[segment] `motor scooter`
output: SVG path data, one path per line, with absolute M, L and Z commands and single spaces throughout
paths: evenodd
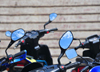
M 66 70 L 80 65 L 80 62 L 70 63 L 72 62 L 70 62 L 66 64 L 65 65 L 61 64 L 60 60 L 65 53 L 66 55 L 66 51 L 72 42 L 73 40 L 73 36 L 71 31 L 66 31 L 68 32 L 65 32 L 62 36 L 59 41 L 59 45 L 61 50 L 61 52 L 57 60 L 58 60 L 58 64 L 50 65 L 44 67 L 40 67 L 40 68 L 36 65 L 38 64 L 32 63 L 28 65 L 23 68 L 22 72 L 66 72 Z
M 42 62 L 43 64 L 43 66 L 49 65 L 53 64 L 52 58 L 48 47 L 47 45 L 42 45 L 38 43 L 40 38 L 44 36 L 44 35 L 54 31 L 55 31 L 59 30 L 56 28 L 50 29 L 46 29 L 46 27 L 45 26 L 53 21 L 57 16 L 57 14 L 55 13 L 51 13 L 49 16 L 49 21 L 48 22 L 44 24 L 44 29 L 42 30 L 34 30 L 25 32 L 24 36 L 20 39 L 19 40 L 17 44 L 15 45 L 14 49 L 18 47 L 20 44 L 20 51 L 25 50 L 27 50 L 27 53 L 28 57 L 27 56 L 25 61 L 24 60 L 19 62 L 18 61 L 17 68 L 20 68 L 20 66 L 24 66 L 28 63 L 26 62 L 27 58 L 29 59 L 32 58 L 32 60 L 30 60 L 30 63 L 32 63 L 35 61 L 32 62 L 33 58 L 34 59 L 38 62 Z M 6 34 L 6 36 L 11 37 L 12 33 L 9 31 L 7 31 Z

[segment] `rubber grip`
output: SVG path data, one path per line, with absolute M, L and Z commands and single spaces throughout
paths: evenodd
M 15 46 L 14 48 L 15 50 L 18 46 L 19 44 L 20 46 L 21 42 L 20 40 Z
M 13 54 L 13 58 L 17 57 L 25 53 L 27 51 L 25 50 L 22 51 L 14 55 Z
M 76 62 L 65 66 L 65 69 L 69 69 L 70 68 L 75 67 L 81 64 L 80 62 Z
M 55 28 L 52 28 L 54 29 L 50 29 L 49 32 L 53 31 L 57 31 L 59 29 Z
M 0 66 L 1 68 L 2 64 L 6 62 L 6 59 L 4 59 L 0 62 Z

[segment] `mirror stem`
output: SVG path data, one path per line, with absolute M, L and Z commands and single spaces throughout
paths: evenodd
M 50 19 L 47 23 L 45 23 L 44 28 L 45 30 L 45 26 L 50 23 L 51 23 Z
M 5 51 L 7 57 L 8 59 L 8 56 L 7 49 L 15 42 L 11 40 L 8 46 Z
M 61 65 L 61 64 L 60 60 L 63 55 L 64 55 L 65 51 L 66 50 L 61 50 L 61 53 L 58 58 L 58 64 Z
M 81 44 L 81 43 L 80 39 L 74 38 L 72 39 L 75 40 L 79 40 L 80 44 Z
M 8 55 L 7 52 L 8 46 L 5 51 L 7 57 L 8 59 Z

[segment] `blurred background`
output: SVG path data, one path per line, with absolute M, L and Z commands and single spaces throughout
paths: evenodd
M 59 44 L 59 40 L 63 33 L 67 31 L 67 30 L 71 30 L 75 38 L 77 38 L 81 39 L 82 43 L 85 39 L 85 38 L 91 35 L 96 34 L 100 35 L 100 0 L 0 0 L 0 37 L 1 41 L 0 46 L 0 57 L 6 56 L 5 55 L 5 49 L 7 46 L 10 40 L 10 38 L 5 36 L 5 32 L 8 30 L 13 31 L 19 28 L 23 28 L 26 31 L 34 30 L 38 30 L 43 29 L 43 25 L 49 20 L 49 14 L 52 13 L 57 13 L 58 16 L 57 17 L 53 22 L 45 27 L 49 29 L 58 27 L 58 31 L 46 35 L 40 40 L 40 44 L 45 44 L 49 46 L 50 51 L 52 55 L 54 64 L 57 63 L 57 57 L 59 56 L 60 52 Z M 9 54 L 14 54 L 17 52 L 19 52 L 19 48 L 18 48 L 14 50 L 13 47 L 15 46 L 12 46 L 8 51 Z M 71 48 L 73 48 L 79 45 L 79 42 L 74 40 L 70 47 Z M 62 63 L 64 64 L 69 62 L 69 61 L 65 55 L 61 60 Z M 76 52 L 81 55 L 82 53 L 82 49 L 81 49 Z M 70 60 L 72 61 L 76 60 L 74 59 Z

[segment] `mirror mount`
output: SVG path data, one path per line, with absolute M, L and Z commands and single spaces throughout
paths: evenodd
M 65 51 L 66 50 L 61 50 L 61 52 L 58 58 L 58 64 L 61 65 L 61 64 L 60 60 L 63 55 L 64 55 Z
M 44 30 L 45 28 L 46 30 L 45 26 L 52 22 L 52 21 L 49 20 L 48 22 L 44 24 Z
M 55 13 L 51 13 L 49 16 L 49 21 L 48 22 L 44 24 L 44 28 L 45 30 L 45 26 L 53 21 L 57 16 L 57 14 Z
M 75 40 L 79 40 L 81 46 L 81 44 L 82 44 L 80 40 L 81 39 L 75 38 L 72 39 Z
M 8 56 L 8 55 L 7 51 L 10 47 L 15 41 L 11 40 L 8 46 L 5 51 L 7 58 Z
M 77 38 L 73 38 L 73 40 L 80 40 Z

